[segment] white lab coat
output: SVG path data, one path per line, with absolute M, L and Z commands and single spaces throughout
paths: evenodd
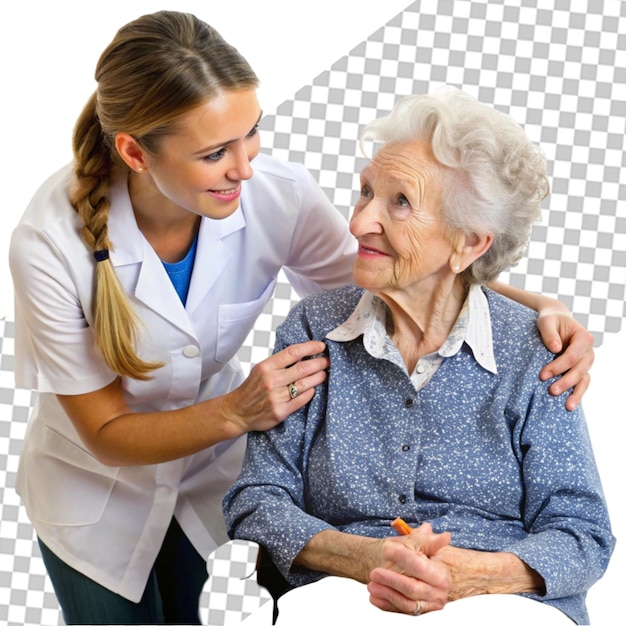
M 96 354 L 91 330 L 94 259 L 80 238 L 80 221 L 68 202 L 67 186 L 72 172 L 68 167 L 53 175 L 35 195 L 11 238 L 10 261 L 16 292 L 16 385 L 38 390 L 38 401 L 29 423 L 18 470 L 17 488 L 38 536 L 66 563 L 131 601 L 139 600 L 173 514 L 198 551 L 205 556 L 227 539 L 220 501 L 239 469 L 246 438 L 224 442 L 190 457 L 156 465 L 120 468 L 103 466 L 88 452 L 56 399 L 56 394 L 77 394 L 97 390 L 116 378 Z M 144 326 L 138 352 L 143 358 L 165 362 L 150 382 L 124 380 L 127 403 L 135 411 L 171 410 L 225 393 L 242 383 L 243 377 L 236 354 L 273 291 L 281 267 L 300 295 L 351 282 L 355 245 L 345 222 L 304 167 L 279 162 L 261 153 L 253 162 L 254 176 L 243 184 L 240 208 L 224 220 L 202 219 L 194 268 L 186 306 L 181 303 L 158 257 L 137 228 L 124 179 L 112 186 L 108 228 L 113 246 L 111 261 Z

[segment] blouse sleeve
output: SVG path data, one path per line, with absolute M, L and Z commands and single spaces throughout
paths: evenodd
M 225 497 L 223 504 L 226 523 L 230 537 L 252 540 L 266 548 L 274 563 L 289 582 L 295 585 L 304 584 L 320 577 L 317 573 L 292 568 L 293 560 L 315 534 L 334 527 L 307 513 L 303 485 L 303 466 L 306 462 L 310 441 L 318 423 L 323 418 L 326 394 L 324 386 L 316 388 L 315 398 L 306 406 L 290 415 L 282 424 L 266 432 L 254 432 L 249 434 L 242 472 Z M 302 312 L 303 308 L 299 302 L 292 311 L 285 322 L 277 331 L 276 351 L 298 341 L 305 341 L 311 338 L 306 331 L 306 321 Z
M 611 530 L 607 509 L 582 409 L 571 412 L 565 410 L 563 397 L 552 397 L 546 390 L 551 381 L 545 381 L 534 394 L 525 419 L 521 421 L 516 437 L 525 487 L 524 524 L 529 534 L 526 538 L 506 550 L 515 554 L 543 577 L 546 585 L 545 599 L 564 597 L 585 591 L 602 576 L 606 568 L 615 543 Z

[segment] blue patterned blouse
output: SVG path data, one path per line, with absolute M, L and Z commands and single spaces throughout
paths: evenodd
M 588 623 L 585 592 L 604 573 L 614 546 L 607 510 L 582 410 L 567 412 L 564 397 L 553 398 L 547 391 L 551 381 L 539 381 L 538 372 L 552 357 L 537 335 L 535 313 L 484 288 L 473 289 L 451 336 L 438 353 L 422 359 L 410 376 L 384 328 L 385 304 L 354 286 L 312 296 L 298 303 L 277 332 L 276 350 L 309 339 L 324 340 L 331 362 L 328 379 L 308 405 L 268 432 L 250 434 L 242 473 L 224 499 L 224 512 L 231 537 L 249 539 L 265 546 L 281 572 L 295 586 L 320 578 L 321 574 L 291 564 L 294 558 L 313 536 L 326 528 L 371 537 L 392 536 L 391 521 L 399 515 L 414 526 L 428 520 L 436 532 L 450 531 L 454 546 L 489 551 L 506 551 L 515 554 L 545 578 L 546 596 L 528 595 L 558 608 L 578 623 Z

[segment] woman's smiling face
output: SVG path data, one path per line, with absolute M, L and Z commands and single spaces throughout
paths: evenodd
M 147 170 L 156 188 L 170 202 L 192 213 L 215 219 L 221 219 L 233 213 L 239 205 L 242 181 L 250 178 L 253 172 L 250 162 L 258 155 L 260 147 L 258 128 L 261 112 L 255 89 L 248 90 L 226 91 L 182 115 L 176 126 L 176 132 L 163 138 L 157 156 L 147 157 Z
M 451 233 L 440 216 L 439 208 L 442 196 L 442 167 L 435 161 L 428 142 L 420 140 L 402 143 L 389 143 L 381 148 L 361 173 L 361 192 L 350 222 L 350 230 L 359 242 L 358 256 L 354 268 L 354 277 L 357 284 L 375 293 L 389 293 L 393 291 L 409 291 L 419 284 L 419 289 L 434 289 L 443 278 L 451 274 L 450 259 L 454 251 Z

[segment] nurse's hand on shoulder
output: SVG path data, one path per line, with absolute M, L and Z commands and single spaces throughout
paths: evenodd
M 312 341 L 291 346 L 255 366 L 247 380 L 237 389 L 225 395 L 180 408 L 166 411 L 133 412 L 126 403 L 122 382 L 119 378 L 103 388 L 87 393 L 75 395 L 57 395 L 58 400 L 72 422 L 85 446 L 100 463 L 113 466 L 153 464 L 174 460 L 197 452 L 215 444 L 254 430 L 266 430 L 280 423 L 290 414 L 312 399 L 315 387 L 324 381 L 329 363 L 328 356 L 319 356 L 325 349 L 324 343 Z
M 309 402 L 314 397 L 315 387 L 326 380 L 326 370 L 330 364 L 329 359 L 324 353 L 326 347 L 323 342 L 311 341 L 292 345 L 266 359 L 253 367 L 247 380 L 239 387 L 224 397 L 221 413 L 243 432 L 269 429 L 284 421 L 289 415 Z
M 548 349 L 559 356 L 544 366 L 540 373 L 541 381 L 561 375 L 549 388 L 551 394 L 557 396 L 573 388 L 571 395 L 566 399 L 566 408 L 572 412 L 579 404 L 590 383 L 589 371 L 593 363 L 595 357 L 593 349 L 594 341 L 593 335 L 588 331 L 573 317 L 572 313 L 566 310 L 544 308 L 538 317 L 537 324 L 543 340 Z

